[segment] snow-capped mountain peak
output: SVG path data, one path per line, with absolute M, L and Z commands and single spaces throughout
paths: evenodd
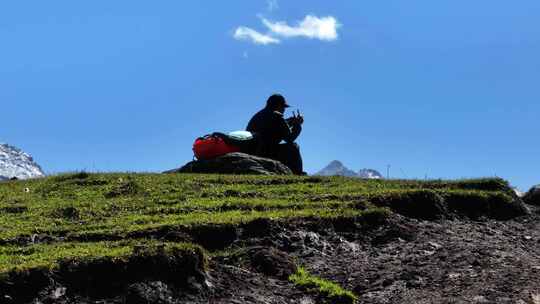
M 353 171 L 344 166 L 340 161 L 334 160 L 324 168 L 315 175 L 328 176 L 337 175 L 344 176 L 355 177 L 356 173 Z
M 336 175 L 340 176 L 355 177 L 373 179 L 380 179 L 384 177 L 377 171 L 372 169 L 362 169 L 358 171 L 358 173 L 351 170 L 344 166 L 340 161 L 334 160 L 328 165 L 320 171 L 314 175 L 327 176 L 331 176 Z
M 11 178 L 24 179 L 44 176 L 44 173 L 39 165 L 35 162 L 31 156 L 18 148 L 7 144 L 0 143 L 0 180 L 10 179 Z
M 371 169 L 367 169 L 365 168 L 358 171 L 357 175 L 362 178 L 375 179 L 382 179 L 383 177 L 377 170 Z

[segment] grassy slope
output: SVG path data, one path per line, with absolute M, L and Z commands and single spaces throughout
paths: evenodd
M 359 217 L 376 214 L 383 215 L 389 212 L 386 208 L 377 207 L 370 202 L 382 205 L 393 198 L 421 191 L 427 191 L 442 197 L 463 197 L 474 196 L 489 200 L 493 195 L 509 199 L 508 185 L 500 179 L 490 179 L 459 181 L 402 181 L 362 180 L 338 177 L 302 177 L 197 175 L 131 174 L 96 174 L 76 173 L 25 181 L 13 181 L 0 184 L 0 244 L 0 276 L 36 267 L 54 269 L 61 260 L 79 258 L 83 260 L 99 257 L 121 258 L 131 254 L 145 232 L 163 228 L 171 229 L 209 225 L 238 225 L 259 218 L 282 219 L 304 217 Z M 53 236 L 53 242 L 32 244 L 31 240 L 44 235 Z M 89 235 L 99 235 L 103 241 L 86 242 L 78 241 Z M 139 239 L 132 237 L 138 233 Z

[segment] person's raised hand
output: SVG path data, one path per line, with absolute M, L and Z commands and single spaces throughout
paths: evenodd
M 295 116 L 295 118 L 296 122 L 300 125 L 302 125 L 304 121 L 304 117 L 301 115 L 299 110 L 297 110 L 297 112 Z

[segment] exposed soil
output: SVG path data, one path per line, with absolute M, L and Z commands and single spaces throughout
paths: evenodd
M 41 293 L 32 303 L 304 303 L 323 303 L 317 294 L 300 290 L 285 279 L 295 265 L 302 265 L 311 273 L 336 282 L 358 295 L 360 303 L 540 303 L 540 217 L 537 206 L 529 206 L 533 212 L 529 215 L 506 221 L 487 219 L 472 220 L 462 218 L 429 220 L 420 220 L 393 214 L 384 224 L 372 225 L 353 222 L 339 224 L 308 220 L 281 224 L 264 220 L 244 229 L 228 249 L 232 253 L 216 255 L 212 258 L 205 279 L 193 278 L 179 286 L 156 280 L 135 283 L 106 298 L 89 297 L 55 283 Z M 201 239 L 208 239 L 201 236 L 208 232 L 200 230 Z M 0 301 L 9 303 L 9 298 Z

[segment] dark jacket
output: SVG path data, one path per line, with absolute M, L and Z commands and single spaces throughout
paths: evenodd
M 276 156 L 280 142 L 284 141 L 288 143 L 293 143 L 300 134 L 302 129 L 300 124 L 293 124 L 291 127 L 284 118 L 282 113 L 265 108 L 254 115 L 249 122 L 246 129 L 248 131 L 254 133 L 258 143 L 257 148 L 254 154 L 261 156 L 272 157 Z

